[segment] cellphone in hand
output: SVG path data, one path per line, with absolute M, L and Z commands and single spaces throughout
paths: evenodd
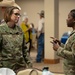
M 55 44 L 55 42 L 50 41 L 50 43 Z

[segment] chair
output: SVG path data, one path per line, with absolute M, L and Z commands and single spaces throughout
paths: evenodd
M 16 75 L 16 74 L 12 69 L 6 68 L 0 68 L 0 75 Z
M 42 75 L 42 71 L 38 69 L 34 68 L 27 68 L 27 69 L 19 71 L 17 74 L 18 75 Z
M 17 74 L 18 75 L 42 75 L 42 70 L 35 68 L 27 68 L 27 69 L 19 71 Z M 54 73 L 51 75 L 65 75 L 62 73 Z
M 61 39 L 61 43 L 65 44 L 67 40 L 71 33 L 69 30 L 68 32 L 66 32 L 62 35 Z

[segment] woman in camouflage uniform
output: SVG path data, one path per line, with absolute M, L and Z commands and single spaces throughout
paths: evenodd
M 20 27 L 17 25 L 16 24 L 18 21 L 20 17 L 20 12 L 19 8 L 15 7 L 10 7 L 6 9 L 4 15 L 4 20 L 6 23 L 1 24 L 0 27 L 0 67 L 5 67 L 13 69 L 15 71 L 21 68 L 25 68 L 26 67 L 26 63 L 28 67 L 32 67 L 32 63 L 31 63 L 29 55 L 25 45 L 25 41 L 23 33 Z
M 64 63 L 63 61 L 64 67 L 64 71 L 65 75 L 75 75 L 75 9 L 73 9 L 73 11 L 72 9 L 68 15 L 67 23 L 67 27 L 71 27 L 73 30 L 70 35 L 67 41 L 64 46 L 65 47 L 60 47 L 62 46 L 62 42 L 61 44 L 60 41 L 53 37 L 51 37 L 53 40 L 53 48 L 56 52 L 57 50 L 57 55 L 62 56 L 60 57 L 64 58 Z

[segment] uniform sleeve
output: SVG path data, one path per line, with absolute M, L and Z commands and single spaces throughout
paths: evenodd
M 74 42 L 71 47 L 71 50 L 65 50 L 64 48 L 60 47 L 59 47 L 57 51 L 57 55 L 69 60 L 75 60 L 75 42 Z
M 2 37 L 0 33 L 0 50 L 1 48 L 2 44 L 1 46 L 2 41 Z
M 1 52 L 2 54 L 1 50 L 2 52 L 2 37 L 0 32 L 0 60 L 2 59 Z M 0 68 L 2 65 L 0 61 L 0 63 Z
M 2 44 L 4 44 L 2 42 L 3 38 L 2 37 L 2 33 L 5 33 L 2 31 L 6 30 L 4 29 L 5 23 L 4 23 L 0 25 L 0 61 L 1 59 L 2 48 Z
M 31 59 L 28 52 L 25 41 L 24 39 L 24 45 L 23 52 L 23 56 L 26 63 L 29 68 L 33 66 L 32 65 Z
M 0 55 L 1 57 L 2 45 L 2 35 L 0 30 Z M 1 31 L 1 27 L 0 29 Z
M 64 47 L 64 44 L 62 43 L 61 42 L 61 47 L 65 48 Z

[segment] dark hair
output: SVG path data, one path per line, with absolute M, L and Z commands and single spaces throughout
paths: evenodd
M 40 14 L 40 16 L 44 18 L 44 14 Z
M 17 7 L 11 6 L 13 7 L 7 7 L 4 14 L 4 20 L 6 23 L 10 21 L 11 19 L 10 18 L 12 14 L 14 9 L 18 9 L 19 11 L 19 8 Z
M 72 17 L 75 19 L 75 9 L 72 9 L 70 12 Z

